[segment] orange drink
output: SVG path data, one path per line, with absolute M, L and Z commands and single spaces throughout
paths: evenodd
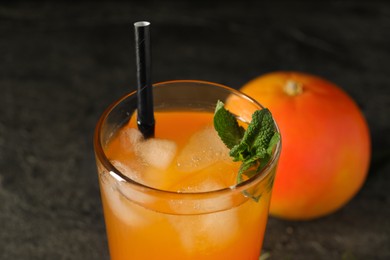
M 137 129 L 135 110 L 135 93 L 131 93 L 115 103 L 106 110 L 98 123 L 95 134 L 95 150 L 111 260 L 128 259 L 259 259 L 266 224 L 273 181 L 280 150 L 280 144 L 278 144 L 268 164 L 253 176 L 237 184 L 237 175 L 241 162 L 234 162 L 229 155 L 229 150 L 221 140 L 213 126 L 213 114 L 217 100 L 226 101 L 226 106 L 237 118 L 244 127 L 249 123 L 250 118 L 246 118 L 244 111 L 235 111 L 233 100 L 247 103 L 244 109 L 256 111 L 262 108 L 258 103 L 235 90 L 213 83 L 197 81 L 173 81 L 157 84 L 153 87 L 154 95 L 156 129 L 154 138 L 145 139 Z

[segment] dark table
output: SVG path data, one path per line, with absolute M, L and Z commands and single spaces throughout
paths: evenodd
M 307 222 L 292 222 L 271 218 L 268 224 L 264 248 L 266 259 L 390 259 L 390 147 L 390 67 L 390 2 L 384 1 L 269 1 L 246 2 L 214 1 L 175 2 L 171 1 L 135 2 L 83 2 L 71 4 L 65 2 L 2 2 L 0 6 L 0 259 L 109 259 L 93 152 L 92 137 L 95 123 L 106 106 L 135 87 L 135 59 L 132 23 L 139 20 L 152 21 L 153 59 L 153 81 L 176 79 L 199 79 L 217 82 L 238 88 L 251 79 L 264 73 L 279 70 L 301 71 L 321 76 L 337 84 L 356 100 L 368 121 L 372 137 L 372 161 L 367 181 L 355 198 L 342 209 L 329 216 Z

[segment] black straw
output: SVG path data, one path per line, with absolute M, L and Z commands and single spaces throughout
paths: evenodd
M 137 75 L 137 85 L 138 89 L 137 93 L 138 103 L 137 121 L 138 127 L 141 132 L 144 136 L 144 138 L 154 137 L 155 123 L 154 116 L 152 88 L 151 81 L 151 62 L 150 29 L 150 23 L 146 21 L 140 21 L 135 23 L 134 22 L 135 33 L 136 53 Z

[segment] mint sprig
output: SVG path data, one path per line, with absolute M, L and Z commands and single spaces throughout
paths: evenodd
M 225 108 L 223 102 L 218 101 L 214 116 L 214 127 L 221 139 L 229 149 L 231 149 L 229 154 L 233 159 L 233 161 L 242 161 L 237 177 L 237 182 L 240 183 L 243 179 L 243 173 L 249 178 L 264 168 L 268 163 L 272 156 L 273 149 L 280 139 L 280 134 L 276 131 L 276 127 L 273 120 L 271 112 L 266 108 L 253 112 L 252 119 L 246 130 L 238 124 L 236 117 Z M 256 170 L 248 171 L 251 168 L 257 166 Z

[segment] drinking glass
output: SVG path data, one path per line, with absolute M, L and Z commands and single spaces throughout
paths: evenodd
M 134 91 L 113 103 L 105 110 L 97 124 L 94 139 L 94 146 L 110 254 L 112 260 L 125 259 L 236 259 L 258 259 L 260 254 L 267 221 L 273 182 L 282 144 L 277 144 L 267 165 L 253 176 L 237 184 L 211 191 L 189 192 L 166 190 L 153 187 L 128 176 L 118 165 L 114 165 L 107 154 L 107 148 L 114 139 L 118 138 L 118 133 L 135 117 L 137 106 L 137 92 Z M 153 85 L 154 108 L 156 112 L 174 111 L 195 112 L 214 112 L 218 100 L 224 101 L 226 108 L 245 124 L 250 122 L 252 113 L 263 108 L 258 102 L 236 90 L 219 84 L 204 81 L 181 80 L 164 82 Z M 180 133 L 192 119 L 186 118 L 168 127 L 172 133 Z M 156 119 L 156 128 L 160 127 Z

